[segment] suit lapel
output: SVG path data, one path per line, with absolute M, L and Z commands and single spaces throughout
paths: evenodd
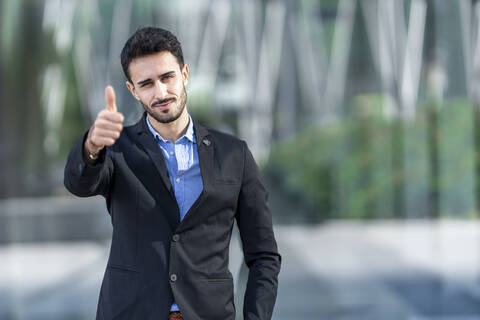
M 143 148 L 151 158 L 166 188 L 169 192 L 171 196 L 175 199 L 173 189 L 169 178 L 167 169 L 164 157 L 161 150 L 156 142 L 154 137 L 150 132 L 146 124 L 146 113 L 138 125 L 137 135 L 138 133 L 138 140 Z
M 194 128 L 196 137 L 199 162 L 203 185 L 203 190 L 200 195 L 188 211 L 178 227 L 178 231 L 180 231 L 191 223 L 200 217 L 194 211 L 198 208 L 208 195 L 213 185 L 214 175 L 214 141 L 210 138 L 208 130 L 194 121 Z

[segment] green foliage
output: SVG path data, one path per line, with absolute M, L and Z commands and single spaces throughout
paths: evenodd
M 79 93 L 77 89 L 78 85 L 74 75 L 74 68 L 72 58 L 70 55 L 65 61 L 63 66 L 66 77 L 67 85 L 67 91 L 65 101 L 65 106 L 64 113 L 60 129 L 61 134 L 60 137 L 60 149 L 58 155 L 59 159 L 66 159 L 69 151 L 72 146 L 85 132 L 88 128 L 88 125 L 83 121 L 84 117 L 81 111 L 81 103 L 78 95 Z
M 338 5 L 339 0 L 318 0 L 318 2 L 322 5 Z
M 289 141 L 284 142 L 273 149 L 264 169 L 266 178 L 285 199 L 297 199 L 298 214 L 317 221 L 332 218 L 348 218 L 359 219 L 451 216 L 456 217 L 470 217 L 475 210 L 475 182 L 473 178 L 475 149 L 473 143 L 473 110 L 468 101 L 462 100 L 451 101 L 440 107 L 431 105 L 422 106 L 414 119 L 406 120 L 399 117 L 388 117 L 384 115 L 389 106 L 388 101 L 382 95 L 361 95 L 352 100 L 352 116 L 337 122 L 308 128 Z M 477 139 L 480 134 L 477 129 Z
M 464 100 L 453 100 L 450 104 L 443 108 L 439 115 L 440 129 L 437 136 L 439 148 L 440 174 L 438 183 L 440 195 L 440 206 L 445 215 L 471 217 L 475 215 L 475 184 L 479 177 L 475 177 L 475 167 L 479 164 L 475 162 L 475 158 L 478 157 L 478 148 L 475 148 L 475 144 L 479 141 L 474 132 L 475 128 L 479 123 L 478 111 L 474 110 L 471 102 Z

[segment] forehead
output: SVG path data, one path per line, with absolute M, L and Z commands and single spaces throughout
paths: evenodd
M 180 72 L 180 67 L 178 62 L 176 58 L 173 54 L 168 51 L 163 51 L 157 53 L 136 58 L 132 60 L 129 66 L 129 70 L 130 76 L 133 81 L 138 80 L 149 78 L 171 71 Z

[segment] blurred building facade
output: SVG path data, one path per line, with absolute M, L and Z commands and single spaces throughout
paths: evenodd
M 476 199 L 477 164 L 475 158 L 476 129 L 475 113 L 478 97 L 478 3 L 474 1 L 433 1 L 423 0 L 401 1 L 354 0 L 326 1 L 250 0 L 238 2 L 225 0 L 207 1 L 182 0 L 171 3 L 164 1 L 66 1 L 50 0 L 34 2 L 6 0 L 2 4 L 2 148 L 1 197 L 47 195 L 61 188 L 61 166 L 70 145 L 86 128 L 103 105 L 103 87 L 110 82 L 118 90 L 120 109 L 132 124 L 143 112 L 125 88 L 118 56 L 125 40 L 140 25 L 156 25 L 172 30 L 181 39 L 192 76 L 188 90 L 190 111 L 197 117 L 211 125 L 237 134 L 246 140 L 261 163 L 268 165 L 272 148 L 285 142 L 312 127 L 345 126 L 344 121 L 356 123 L 376 117 L 379 121 L 396 123 L 387 129 L 392 141 L 371 164 L 373 171 L 360 166 L 351 170 L 376 176 L 385 174 L 391 192 L 380 201 L 392 203 L 389 215 L 403 217 L 423 206 L 421 216 L 437 216 L 458 211 L 449 199 L 457 183 L 462 185 L 464 212 L 470 214 L 477 210 Z M 349 164 L 343 164 L 333 171 L 332 184 L 340 184 L 329 193 L 322 190 L 310 200 L 323 208 L 325 201 L 317 197 L 329 197 L 332 209 L 325 217 L 341 216 L 350 209 L 340 207 L 353 186 L 343 185 L 341 172 Z M 444 139 L 431 142 L 444 132 L 461 131 L 450 123 L 449 110 L 461 108 L 454 113 L 465 135 L 457 134 L 462 143 L 444 143 Z M 355 139 L 347 134 L 348 138 L 338 140 L 330 153 L 343 148 L 338 157 L 344 159 L 354 151 Z M 463 154 L 462 177 L 449 175 L 456 165 L 447 159 L 450 153 Z M 408 176 L 420 168 L 423 181 L 411 181 Z M 442 190 L 442 181 L 453 179 L 457 182 Z M 286 189 L 307 187 L 308 182 L 292 188 L 285 181 Z M 376 140 L 373 133 L 367 133 L 365 140 Z M 367 206 L 380 206 L 379 212 L 385 212 L 383 205 L 371 203 Z M 396 175 L 401 176 L 402 183 L 393 182 Z M 334 157 L 329 161 L 341 161 Z

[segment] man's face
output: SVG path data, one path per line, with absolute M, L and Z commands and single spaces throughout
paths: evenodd
M 188 81 L 188 66 L 185 64 L 181 70 L 176 57 L 167 51 L 163 51 L 150 55 L 136 58 L 130 63 L 129 68 L 130 76 L 132 83 L 127 80 L 127 86 L 136 99 L 140 101 L 142 105 L 150 117 L 161 123 L 169 123 L 178 119 L 185 111 L 186 99 L 187 99 L 185 87 Z

